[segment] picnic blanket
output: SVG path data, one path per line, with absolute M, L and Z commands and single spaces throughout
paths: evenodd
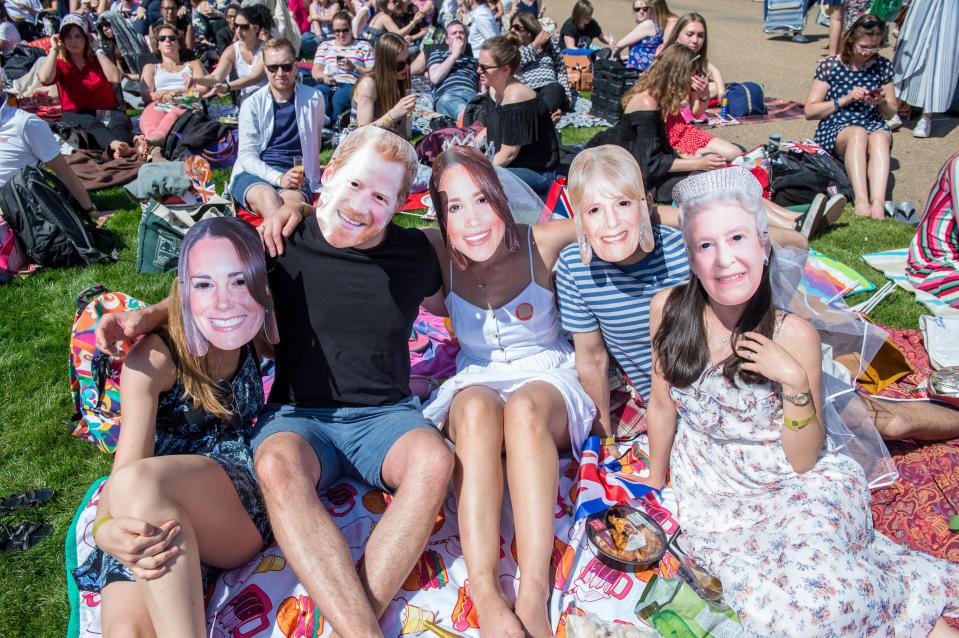
M 609 622 L 642 625 L 633 610 L 653 573 L 674 576 L 679 568 L 677 560 L 669 553 L 656 570 L 629 574 L 611 568 L 600 561 L 585 536 L 584 514 L 626 495 L 644 493 L 633 502 L 648 511 L 671 536 L 678 532 L 671 491 L 665 489 L 661 498 L 629 479 L 646 468 L 644 448 L 637 441 L 623 459 L 607 467 L 599 468 L 599 440 L 593 436 L 590 451 L 584 451 L 582 466 L 571 458 L 561 458 L 559 487 L 555 508 L 555 528 L 551 564 L 554 586 L 549 613 L 558 637 L 565 637 L 565 618 L 570 614 L 591 615 Z M 210 635 L 215 638 L 315 638 L 331 632 L 277 547 L 271 544 L 245 566 L 222 574 L 208 592 L 207 619 Z M 380 622 L 387 637 L 418 634 L 424 619 L 464 636 L 479 636 L 477 616 L 471 600 L 456 515 L 455 498 L 451 492 L 440 512 L 425 551 Z M 68 587 L 72 611 L 67 638 L 100 637 L 99 594 L 77 590 L 69 571 L 85 560 L 92 547 L 91 530 L 103 478 L 91 487 L 75 516 L 66 541 Z M 387 493 L 345 478 L 326 490 L 321 500 L 347 539 L 355 562 L 359 560 L 371 531 L 391 501 Z M 508 496 L 504 500 L 501 527 L 500 581 L 508 596 L 514 596 L 518 581 L 513 524 Z M 608 471 L 620 477 L 607 488 L 597 483 L 600 474 Z
M 724 120 L 720 117 L 721 109 L 717 107 L 707 109 L 705 115 L 708 121 L 695 123 L 698 127 L 704 129 L 727 126 L 799 119 L 804 118 L 804 104 L 779 98 L 766 97 L 764 100 L 767 110 L 766 114 L 743 116 Z
M 862 275 L 850 267 L 811 248 L 804 266 L 803 277 L 800 283 L 800 290 L 824 299 L 830 303 L 841 297 L 874 290 L 875 286 Z
M 881 272 L 898 286 L 903 289 L 914 294 L 917 301 L 923 305 L 933 314 L 939 316 L 959 316 L 959 308 L 952 307 L 944 301 L 932 294 L 919 290 L 912 285 L 906 273 L 906 269 L 908 254 L 908 248 L 902 248 L 876 252 L 862 255 L 862 259 L 868 264 Z

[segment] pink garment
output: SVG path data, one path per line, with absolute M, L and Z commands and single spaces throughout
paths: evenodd
M 294 20 L 298 27 L 301 33 L 307 32 L 310 28 L 309 14 L 307 6 L 302 0 L 287 0 L 288 7 Z
M 186 112 L 186 108 L 176 107 L 169 111 L 164 111 L 157 108 L 157 102 L 152 102 L 146 106 L 140 118 L 139 123 L 140 130 L 147 139 L 152 139 L 165 138 L 173 126 L 179 116 Z

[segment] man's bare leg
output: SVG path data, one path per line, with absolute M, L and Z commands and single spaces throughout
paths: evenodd
M 306 440 L 294 433 L 280 432 L 270 436 L 256 449 L 255 469 L 269 514 L 272 529 L 287 561 L 313 601 L 338 635 L 353 637 L 381 637 L 382 633 L 377 619 L 382 609 L 375 611 L 370 607 L 345 539 L 319 499 L 316 488 L 321 476 L 321 467 L 314 451 Z
M 407 432 L 390 449 L 383 463 L 381 472 L 384 483 L 395 492 L 392 501 L 369 538 L 359 576 L 377 618 L 383 614 L 420 557 L 430 536 L 441 506 L 449 491 L 453 465 L 453 455 L 437 431 L 423 428 Z M 349 636 L 353 634 L 339 630 L 340 635 Z
M 864 402 L 882 437 L 887 440 L 912 439 L 927 441 L 947 440 L 959 436 L 959 410 L 931 402 L 923 401 L 886 401 L 870 396 L 863 396 Z

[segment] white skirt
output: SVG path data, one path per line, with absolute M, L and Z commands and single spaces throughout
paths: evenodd
M 424 416 L 441 430 L 445 427 L 446 418 L 453 399 L 460 390 L 473 386 L 483 386 L 496 391 L 505 404 L 511 395 L 527 384 L 534 382 L 544 382 L 553 386 L 562 396 L 567 409 L 568 426 L 572 452 L 579 459 L 583 443 L 590 433 L 596 412 L 595 405 L 580 383 L 575 366 L 574 353 L 562 350 L 547 349 L 538 354 L 508 363 L 463 360 L 461 369 L 434 392 L 423 410 Z

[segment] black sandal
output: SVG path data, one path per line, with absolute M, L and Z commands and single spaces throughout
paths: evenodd
M 0 533 L 0 552 L 4 553 L 9 552 L 26 550 L 35 545 L 51 534 L 53 530 L 52 526 L 48 524 L 35 522 L 23 522 L 12 528 L 6 527 L 2 528 L 2 533 Z
M 39 488 L 12 495 L 4 499 L 0 503 L 0 516 L 9 514 L 15 511 L 39 506 L 48 502 L 55 494 L 54 490 L 49 488 Z

